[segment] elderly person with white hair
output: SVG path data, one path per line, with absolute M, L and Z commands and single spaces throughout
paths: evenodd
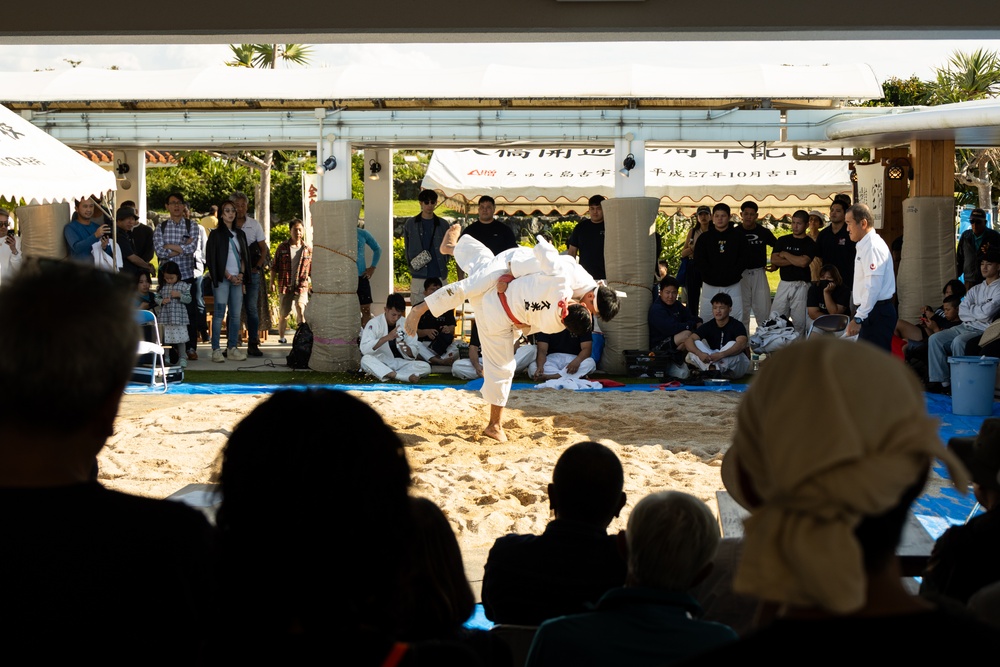
M 736 634 L 726 625 L 696 619 L 701 609 L 687 591 L 708 573 L 720 540 L 718 524 L 705 503 L 689 495 L 674 490 L 647 495 L 636 505 L 629 518 L 626 533 L 628 556 L 628 573 L 625 586 L 611 590 L 602 597 L 593 612 L 550 619 L 541 625 L 534 639 L 526 663 L 527 667 L 622 665 L 634 667 L 668 665 L 736 640 Z
M 903 365 L 876 347 L 824 337 L 793 344 L 777 353 L 762 370 L 740 404 L 732 444 L 722 464 L 723 480 L 732 497 L 749 511 L 743 555 L 732 582 L 734 591 L 771 603 L 778 617 L 771 625 L 740 641 L 703 657 L 704 664 L 736 664 L 757 659 L 768 664 L 846 664 L 857 660 L 923 664 L 956 655 L 957 649 L 969 656 L 994 654 L 1000 633 L 970 619 L 938 608 L 904 590 L 896 551 L 909 508 L 921 492 L 935 458 L 944 462 L 955 485 L 964 492 L 967 474 L 956 456 L 945 449 L 937 435 L 937 422 L 928 416 L 918 379 Z M 824 427 L 817 428 L 812 413 L 788 408 L 819 386 L 823 391 Z

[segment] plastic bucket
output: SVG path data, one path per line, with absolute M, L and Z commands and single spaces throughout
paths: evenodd
M 948 359 L 950 367 L 952 402 L 952 411 L 954 415 L 977 416 L 988 416 L 992 414 L 997 365 L 1000 359 L 993 357 L 953 356 Z

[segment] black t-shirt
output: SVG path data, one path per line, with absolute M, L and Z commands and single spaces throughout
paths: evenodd
M 560 353 L 576 355 L 580 354 L 582 348 L 582 344 L 592 342 L 592 333 L 588 332 L 581 336 L 575 336 L 565 329 L 555 334 L 538 333 L 536 337 L 536 343 L 544 342 L 548 344 L 547 354 L 556 353 Z
M 128 257 L 137 254 L 134 247 L 131 232 L 125 230 L 118 226 L 117 231 L 117 242 L 121 252 L 122 270 L 133 274 L 144 273 L 145 271 L 130 261 Z
M 719 327 L 716 321 L 712 319 L 707 322 L 694 331 L 696 335 L 707 343 L 710 348 L 717 351 L 730 342 L 735 340 L 740 336 L 747 337 L 747 333 L 746 329 L 742 323 L 731 316 L 725 326 Z
M 706 284 L 718 287 L 731 286 L 741 281 L 743 271 L 747 266 L 749 252 L 746 237 L 738 228 L 731 226 L 720 232 L 713 226 L 699 236 L 695 244 L 694 259 Z
M 845 223 L 838 234 L 833 233 L 831 224 L 821 230 L 817 238 L 817 256 L 821 257 L 824 264 L 832 264 L 837 267 L 841 274 L 844 285 L 853 285 L 855 258 L 855 243 L 851 240 Z
M 429 343 L 430 348 L 439 355 L 444 354 L 455 338 L 454 332 L 448 334 L 441 332 L 442 326 L 456 326 L 456 318 L 453 310 L 449 310 L 439 316 L 435 316 L 429 311 L 423 314 L 418 323 L 418 329 L 433 329 L 439 332 L 434 339 L 424 336 L 418 338 L 418 340 Z
M 822 314 L 829 314 L 826 305 L 823 293 L 823 286 L 820 284 L 813 284 L 810 288 L 807 297 L 807 307 L 814 307 L 819 308 Z M 845 313 L 849 313 L 850 309 L 851 289 L 843 284 L 834 288 L 832 297 L 835 303 L 845 307 Z
M 605 223 L 594 224 L 590 219 L 583 219 L 575 227 L 568 240 L 567 244 L 575 247 L 579 250 L 580 264 L 596 280 L 606 279 L 606 274 L 604 250 L 605 236 Z
M 518 243 L 512 230 L 507 224 L 495 219 L 490 223 L 486 224 L 479 221 L 472 223 L 463 230 L 462 236 L 469 235 L 483 243 L 495 256 L 506 250 L 517 247 Z
M 773 247 L 774 252 L 784 252 L 796 256 L 807 256 L 812 260 L 816 255 L 816 242 L 807 236 L 796 238 L 790 234 L 778 238 Z M 809 282 L 811 278 L 811 270 L 809 264 L 804 267 L 788 266 L 779 268 L 779 276 L 782 281 L 798 281 Z
M 746 269 L 751 269 L 762 268 L 766 266 L 768 259 L 767 246 L 775 247 L 776 239 L 772 231 L 758 222 L 753 229 L 748 230 L 741 225 L 737 225 L 736 229 L 740 231 L 746 238 L 749 249 L 748 257 L 744 267 Z

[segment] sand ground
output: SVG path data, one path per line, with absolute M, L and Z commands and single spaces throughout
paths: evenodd
M 547 489 L 556 459 L 567 446 L 585 440 L 597 440 L 615 451 L 623 463 L 628 504 L 610 530 L 623 530 L 630 508 L 647 493 L 669 489 L 686 491 L 715 507 L 715 492 L 722 488 L 719 467 L 732 430 L 741 393 L 676 391 L 583 393 L 552 390 L 529 390 L 513 392 L 503 423 L 510 441 L 502 444 L 480 437 L 488 409 L 477 393 L 455 389 L 422 391 L 352 392 L 374 407 L 402 437 L 413 472 L 413 493 L 431 499 L 445 511 L 461 545 L 469 577 L 478 593 L 485 558 L 495 538 L 510 532 L 540 533 L 550 518 Z M 214 396 L 136 395 L 125 396 L 113 436 L 100 456 L 102 483 L 112 488 L 149 497 L 165 497 L 191 483 L 213 483 L 221 451 L 233 427 L 267 395 Z

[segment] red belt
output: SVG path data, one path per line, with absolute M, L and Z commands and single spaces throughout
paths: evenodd
M 497 295 L 501 305 L 509 319 L 516 325 L 519 327 L 527 327 L 528 325 L 517 320 L 510 309 L 505 293 L 498 292 Z

